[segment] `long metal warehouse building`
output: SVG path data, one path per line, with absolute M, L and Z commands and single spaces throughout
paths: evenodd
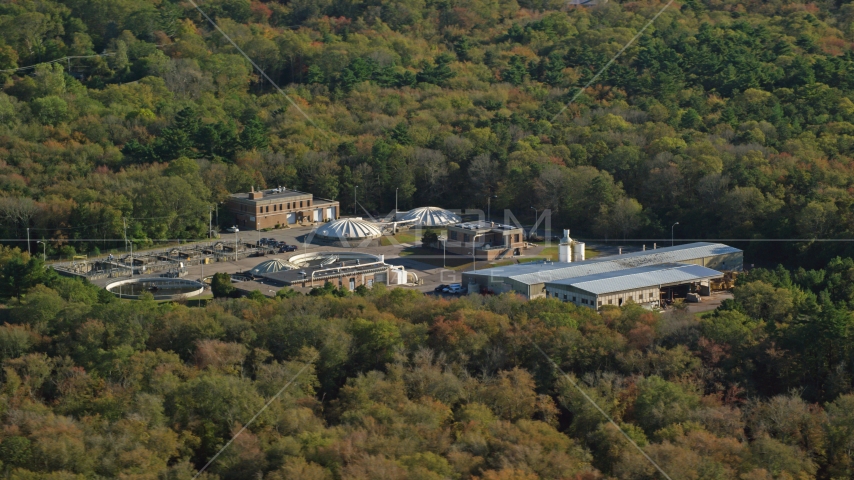
M 469 286 L 469 291 L 478 291 L 485 288 L 496 293 L 514 291 L 531 299 L 545 297 L 545 283 L 590 275 L 612 272 L 646 266 L 676 263 L 693 264 L 720 271 L 741 271 L 743 267 L 743 252 L 739 249 L 718 243 L 697 242 L 693 243 L 602 258 L 570 263 L 560 263 L 556 262 L 519 264 L 463 273 L 463 284 Z
M 698 265 L 690 264 L 664 264 L 640 267 L 617 271 L 572 278 L 546 283 L 546 295 L 565 302 L 597 309 L 605 305 L 620 306 L 629 301 L 643 305 L 659 306 L 661 288 L 706 282 L 724 276 L 721 272 Z

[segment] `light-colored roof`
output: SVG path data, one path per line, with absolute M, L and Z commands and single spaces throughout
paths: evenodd
M 250 273 L 254 275 L 259 275 L 267 273 L 272 273 L 287 270 L 293 269 L 293 267 L 285 261 L 277 258 L 271 260 L 265 261 L 259 264 L 255 267 L 250 270 Z
M 522 230 L 521 227 L 517 227 L 510 225 L 486 221 L 476 221 L 470 222 L 459 223 L 452 225 L 455 228 L 464 230 L 481 231 L 488 231 L 501 232 Z
M 443 226 L 458 223 L 462 221 L 460 216 L 450 211 L 436 207 L 420 207 L 404 213 L 400 216 L 399 220 L 404 221 L 413 221 L 414 225 L 427 226 Z
M 327 223 L 321 226 L 315 231 L 315 235 L 326 238 L 343 239 L 353 239 L 376 238 L 382 236 L 381 230 L 374 224 L 359 217 L 354 218 L 344 218 Z
M 296 197 L 312 197 L 312 194 L 295 190 L 275 190 L 271 189 L 269 190 L 260 190 L 262 197 L 250 201 L 257 202 L 274 201 Z M 233 198 L 243 200 L 249 200 L 250 192 L 241 192 L 229 195 Z
M 598 295 L 616 292 L 668 285 L 680 284 L 721 277 L 722 273 L 702 266 L 690 264 L 664 264 L 632 268 L 624 270 L 588 275 L 545 283 L 547 289 L 551 286 L 569 286 Z
M 520 264 L 481 270 L 474 272 L 465 272 L 464 275 L 476 275 L 480 276 L 509 278 L 520 283 L 532 285 L 595 274 L 603 273 L 650 265 L 657 265 L 683 262 L 694 259 L 741 252 L 739 249 L 718 243 L 698 242 L 676 246 L 630 253 L 621 255 L 570 263 L 540 263 Z

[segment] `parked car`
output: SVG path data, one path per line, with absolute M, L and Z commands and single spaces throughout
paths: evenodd
M 281 247 L 280 246 L 279 253 L 292 252 L 297 251 L 298 246 L 294 245 L 285 245 Z
M 457 294 L 462 293 L 463 289 L 462 285 L 458 283 L 454 283 L 449 285 L 442 291 L 444 292 L 452 294 Z
M 266 245 L 273 239 L 269 239 L 265 237 L 264 237 L 259 240 L 259 245 Z
M 287 242 L 283 241 L 278 241 L 275 245 L 280 248 L 288 245 Z
M 434 292 L 439 293 L 444 292 L 444 290 L 449 286 L 446 284 L 439 284 L 434 290 Z
M 231 226 L 233 227 L 228 227 L 226 230 L 231 233 L 237 233 L 239 232 L 239 228 L 236 226 Z

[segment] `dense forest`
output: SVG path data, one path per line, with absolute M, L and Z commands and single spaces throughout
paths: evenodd
M 509 209 L 528 223 L 534 210 L 552 209 L 554 224 L 590 238 L 665 237 L 676 220 L 683 238 L 826 239 L 832 242 L 756 242 L 748 261 L 786 263 L 740 276 L 730 301 L 700 318 L 678 307 L 664 315 L 630 304 L 597 312 L 548 299 L 529 301 L 510 295 L 443 299 L 379 285 L 351 293 L 327 285 L 304 295 L 285 289 L 276 297 L 231 298 L 226 285 L 217 285 L 217 298 L 197 308 L 181 302 L 123 301 L 84 281 L 57 276 L 19 242 L 0 251 L 0 477 L 27 480 L 108 479 L 190 479 L 260 411 L 259 417 L 198 477 L 207 479 L 384 480 L 663 479 L 623 433 L 674 479 L 725 480 L 854 479 L 854 248 L 846 242 L 854 233 L 854 4 L 845 1 L 693 0 L 675 2 L 588 88 L 581 90 L 666 4 L 600 0 L 585 8 L 554 0 L 209 0 L 197 3 L 288 96 L 279 92 L 190 2 L 166 0 L 0 0 L 0 238 L 46 240 L 47 253 L 98 252 L 126 234 L 137 244 L 206 237 L 208 214 L 232 192 L 281 185 L 340 200 L 343 211 L 352 208 L 352 190 L 359 185 L 359 203 L 372 212 L 422 205 L 467 208 Z
M 168 0 L 20 0 L 0 2 L 0 223 L 3 238 L 48 239 L 51 251 L 69 253 L 113 246 L 107 239 L 124 238 L 122 218 L 128 220 L 128 236 L 141 243 L 164 239 L 205 237 L 208 212 L 231 192 L 264 186 L 285 186 L 340 200 L 344 211 L 352 209 L 353 187 L 359 185 L 359 202 L 369 211 L 391 211 L 397 193 L 401 208 L 427 205 L 482 209 L 493 194 L 495 212 L 508 207 L 523 222 L 533 221 L 533 208 L 553 211 L 555 228 L 567 227 L 587 238 L 664 237 L 675 220 L 682 238 L 782 239 L 847 238 L 854 232 L 852 156 L 854 152 L 854 5 L 844 1 L 795 2 L 785 1 L 689 0 L 672 4 L 588 89 L 578 92 L 665 4 L 597 0 L 596 6 L 576 7 L 552 0 L 296 0 L 290 1 L 208 0 L 199 6 L 288 96 L 281 95 L 189 2 Z M 774 261 L 808 261 L 815 269 L 837 254 L 852 254 L 847 244 L 801 242 L 764 245 L 752 253 Z
M 216 300 L 203 307 L 119 299 L 87 283 L 46 273 L 39 260 L 9 248 L 1 251 L 3 289 L 7 307 L 0 310 L 0 476 L 16 479 L 189 479 L 272 398 L 270 406 L 215 460 L 201 478 L 289 480 L 416 480 L 661 479 L 653 467 L 576 388 L 578 384 L 671 478 L 716 480 L 849 479 L 854 475 L 854 318 L 854 260 L 835 259 L 820 270 L 757 269 L 740 277 L 732 299 L 701 319 L 680 309 L 662 316 L 633 304 L 596 311 L 551 299 L 528 301 L 512 295 L 467 297 L 449 300 L 379 285 L 352 293 L 328 285 L 307 295 L 285 290 L 275 299 L 253 294 L 246 298 Z

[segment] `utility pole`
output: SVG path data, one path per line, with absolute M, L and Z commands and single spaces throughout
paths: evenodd
M 28 226 L 27 231 L 27 246 L 28 254 L 30 254 L 30 229 Z
M 530 209 L 534 209 L 535 211 L 534 226 L 533 226 L 531 231 L 530 236 L 533 237 L 535 233 L 535 229 L 537 224 L 537 221 L 538 217 L 537 216 L 538 212 L 536 208 L 532 206 L 531 205 Z
M 473 271 L 476 271 L 476 259 L 475 254 L 476 242 L 476 238 L 479 236 L 483 236 L 483 234 L 474 234 L 472 238 L 472 251 L 473 267 Z
M 209 239 L 213 238 L 212 237 L 212 215 L 213 207 L 211 206 L 209 206 Z
M 354 186 L 354 217 L 357 213 L 357 193 L 358 185 Z
M 671 228 L 671 246 L 674 246 L 674 228 L 676 225 L 680 225 L 678 221 L 674 223 Z
M 497 198 L 497 195 L 490 195 L 488 198 L 488 208 L 487 221 L 490 221 L 491 213 L 491 199 L 493 198 Z
M 395 204 L 394 219 L 396 222 L 396 218 L 398 210 L 398 188 L 396 188 L 395 191 Z
M 126 253 L 128 252 L 128 245 L 126 229 L 127 231 L 127 225 L 126 218 L 124 217 L 121 219 L 123 220 L 124 236 L 125 245 Z

